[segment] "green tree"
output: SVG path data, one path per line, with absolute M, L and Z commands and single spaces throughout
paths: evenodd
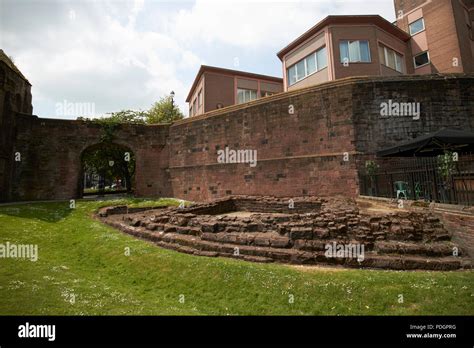
M 135 124 L 145 124 L 146 112 L 142 111 L 126 110 L 116 112 L 108 113 L 107 116 L 93 120 L 82 118 L 77 119 L 98 124 L 102 129 L 102 133 L 100 139 L 100 143 L 93 147 L 86 150 L 83 155 L 82 160 L 84 172 L 91 174 L 97 174 L 103 179 L 111 182 L 119 178 L 123 181 L 128 192 L 132 191 L 132 183 L 135 172 L 135 158 L 132 152 L 125 147 L 114 143 L 115 138 L 114 133 L 117 128 L 122 124 L 130 123 Z
M 365 163 L 366 174 L 369 176 L 370 182 L 370 194 L 372 195 L 376 195 L 376 191 L 375 180 L 375 176 L 379 168 L 379 166 L 375 161 L 371 160 L 367 160 Z
M 108 113 L 110 116 L 99 119 L 107 123 L 124 123 L 141 124 L 145 124 L 147 116 L 147 111 L 124 110 L 120 110 L 122 111 Z
M 156 101 L 147 113 L 146 122 L 149 124 L 167 123 L 171 123 L 177 120 L 183 119 L 184 117 L 183 113 L 180 110 L 175 104 L 171 96 L 161 97 L 157 103 Z
M 131 191 L 133 178 L 135 171 L 135 158 L 131 152 L 126 148 L 120 145 L 114 144 L 115 132 L 122 124 L 146 124 L 169 123 L 183 118 L 184 116 L 177 106 L 174 103 L 170 95 L 167 97 L 163 97 L 157 102 L 147 111 L 124 110 L 109 113 L 104 117 L 93 119 L 78 117 L 78 120 L 98 124 L 102 129 L 102 133 L 100 139 L 100 143 L 84 152 L 82 159 L 85 173 L 97 174 L 102 178 L 111 181 L 119 178 L 124 179 L 126 185 L 127 191 Z
M 122 183 L 124 182 L 128 193 L 132 190 L 132 182 L 135 171 L 135 158 L 132 152 L 125 147 L 108 141 L 100 143 L 93 147 L 86 150 L 82 156 L 82 160 L 84 168 L 84 172 L 92 174 L 98 174 L 103 178 L 112 181 L 118 178 L 122 179 Z

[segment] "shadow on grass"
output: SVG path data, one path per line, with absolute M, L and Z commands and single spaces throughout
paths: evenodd
M 0 206 L 0 215 L 6 215 L 21 218 L 41 220 L 41 221 L 53 223 L 60 221 L 68 217 L 71 213 L 73 209 L 71 210 L 69 200 L 64 202 L 44 203 L 31 203 L 14 205 Z
M 5 215 L 14 217 L 38 220 L 51 223 L 55 223 L 65 219 L 76 209 L 81 209 L 81 203 L 93 203 L 95 206 L 95 210 L 108 206 L 123 205 L 127 205 L 130 207 L 178 206 L 180 201 L 170 198 L 149 199 L 137 198 L 127 195 L 119 196 L 97 197 L 92 198 L 78 199 L 75 202 L 76 208 L 71 208 L 70 201 L 56 202 L 42 202 L 20 203 L 14 203 L 10 205 L 0 205 L 0 215 Z M 185 202 L 187 206 L 191 202 Z

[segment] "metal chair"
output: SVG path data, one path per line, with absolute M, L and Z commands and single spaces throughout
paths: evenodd
M 394 184 L 396 194 L 396 198 L 399 199 L 402 194 L 404 198 L 406 201 L 408 198 L 409 187 L 408 182 L 402 181 L 395 181 Z

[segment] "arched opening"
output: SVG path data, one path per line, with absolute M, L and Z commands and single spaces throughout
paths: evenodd
M 84 197 L 82 196 L 113 194 L 123 193 L 132 194 L 134 190 L 135 167 L 135 157 L 133 151 L 125 146 L 114 143 L 101 143 L 90 146 L 83 151 L 81 155 L 81 174 L 79 178 L 79 196 Z

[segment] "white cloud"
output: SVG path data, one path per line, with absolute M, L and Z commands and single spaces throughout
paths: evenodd
M 184 99 L 189 87 L 177 77 L 180 69 L 198 69 L 200 60 L 194 53 L 180 46 L 179 42 L 164 34 L 151 31 L 139 31 L 136 27 L 136 21 L 144 7 L 144 1 L 135 1 L 124 8 L 111 10 L 112 3 L 94 4 L 84 3 L 71 9 L 62 3 L 55 4 L 56 14 L 54 26 L 37 27 L 33 37 L 29 28 L 6 27 L 6 47 L 12 46 L 17 63 L 33 85 L 33 102 L 54 111 L 53 105 L 64 100 L 95 103 L 96 112 L 101 113 L 127 108 L 146 109 L 160 97 L 173 90 L 182 98 L 177 102 L 185 110 Z M 110 16 L 120 10 L 129 13 L 126 20 Z M 14 42 L 23 42 L 22 47 L 16 48 Z M 40 114 L 39 116 L 56 117 L 51 114 Z M 45 22 L 52 19 L 46 16 Z M 26 15 L 34 16 L 34 12 Z
M 393 0 L 351 0 L 285 1 L 226 1 L 198 0 L 194 3 L 133 0 L 120 1 L 106 0 L 98 2 L 31 1 L 1 0 L 0 22 L 1 46 L 11 56 L 33 85 L 33 101 L 36 113 L 43 117 L 54 117 L 54 105 L 64 100 L 95 103 L 97 113 L 103 113 L 127 108 L 146 109 L 160 97 L 175 90 L 178 104 L 186 114 L 187 108 L 184 100 L 204 56 L 212 56 L 217 63 L 230 46 L 254 58 L 256 63 L 262 63 L 260 58 L 254 52 L 271 56 L 328 14 L 363 14 L 368 11 L 393 19 Z
M 197 0 L 194 6 L 190 9 L 181 11 L 172 19 L 171 27 L 176 37 L 187 42 L 212 44 L 216 42 L 245 47 L 260 47 L 264 46 L 273 47 L 290 42 L 326 16 L 332 14 L 367 14 L 367 8 L 372 13 L 380 14 L 390 20 L 393 18 L 393 2 L 389 0 L 340 0 L 286 1 L 264 0 L 257 1 L 241 0 L 220 1 L 210 0 Z

